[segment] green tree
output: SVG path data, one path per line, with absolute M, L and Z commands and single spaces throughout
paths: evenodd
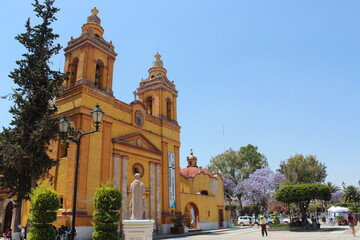
M 35 0 L 33 4 L 36 15 L 40 20 L 40 24 L 32 27 L 28 18 L 25 27 L 27 32 L 17 35 L 15 39 L 19 41 L 27 50 L 22 59 L 15 63 L 19 66 L 11 72 L 9 76 L 17 86 L 13 93 L 8 96 L 15 102 L 9 111 L 13 115 L 13 119 L 10 124 L 10 128 L 4 128 L 0 135 L 0 173 L 2 176 L 0 179 L 0 186 L 9 190 L 16 200 L 18 209 L 15 221 L 15 225 L 20 224 L 21 203 L 24 199 L 28 199 L 32 188 L 37 187 L 37 182 L 40 178 L 45 176 L 49 169 L 57 163 L 55 160 L 49 158 L 47 152 L 50 141 L 57 135 L 57 120 L 52 117 L 58 109 L 51 103 L 59 95 L 64 76 L 61 72 L 50 70 L 50 60 L 53 55 L 58 53 L 61 48 L 58 44 L 54 45 L 54 41 L 58 36 L 49 25 L 56 20 L 54 15 L 59 9 L 53 7 L 54 0 L 46 0 L 41 5 L 38 0 Z M 18 228 L 13 230 L 17 232 Z
M 117 231 L 118 225 L 116 224 L 120 219 L 120 214 L 119 209 L 121 208 L 122 198 L 121 194 L 118 189 L 111 185 L 107 185 L 97 189 L 94 196 L 94 203 L 96 209 L 93 214 L 94 226 L 94 231 L 92 235 L 93 240 L 105 240 L 103 239 L 112 240 L 118 240 L 119 238 Z
M 357 204 L 360 200 L 360 192 L 358 188 L 354 186 L 350 185 L 350 186 L 345 187 L 343 195 L 343 201 L 346 203 L 352 202 L 355 203 L 355 211 L 357 211 Z
M 340 187 L 337 186 L 330 182 L 327 182 L 326 184 L 330 189 L 331 193 L 336 193 L 334 192 L 340 191 Z
M 231 180 L 236 184 L 240 181 L 248 178 L 251 173 L 258 169 L 265 168 L 268 164 L 265 155 L 258 152 L 258 147 L 249 144 L 246 146 L 242 146 L 237 152 L 230 148 L 223 153 L 211 158 L 209 164 L 205 167 L 210 171 L 214 172 L 218 169 L 222 176 Z M 242 193 L 238 193 L 237 197 L 240 203 L 240 208 L 242 209 L 241 194 Z
M 51 223 L 57 219 L 57 211 L 60 207 L 60 199 L 57 193 L 53 189 L 49 188 L 44 184 L 43 184 L 34 189 L 31 195 L 31 209 L 29 219 L 31 220 L 31 224 L 29 238 L 31 240 L 47 240 L 56 238 L 56 232 L 53 227 Z
M 284 161 L 281 162 L 279 172 L 285 175 L 286 179 L 287 179 L 286 184 L 291 184 L 312 183 L 323 183 L 327 175 L 326 168 L 325 164 L 320 163 L 316 158 L 316 156 L 308 155 L 305 157 L 301 154 L 297 154 L 289 158 L 286 162 Z
M 294 203 L 298 206 L 302 214 L 302 220 L 305 221 L 306 215 L 306 211 L 308 208 L 311 200 L 322 200 L 329 201 L 331 198 L 331 193 L 329 187 L 323 184 L 313 183 L 309 183 L 305 184 L 290 185 L 282 187 L 278 189 L 275 195 L 276 200 L 287 204 Z

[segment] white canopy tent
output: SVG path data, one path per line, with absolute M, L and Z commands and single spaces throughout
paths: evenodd
M 336 212 L 337 213 L 343 213 L 350 212 L 350 209 L 344 207 L 336 206 L 338 207 L 333 206 L 329 208 L 328 211 L 328 216 L 332 218 L 334 218 Z

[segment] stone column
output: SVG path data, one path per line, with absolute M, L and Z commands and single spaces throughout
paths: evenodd
M 156 204 L 156 222 L 157 226 L 156 227 L 157 231 L 161 232 L 161 217 L 162 207 L 161 209 L 162 204 L 161 199 L 162 199 L 161 192 L 161 165 L 157 163 L 156 166 Z
M 155 164 L 152 162 L 150 162 L 150 219 L 155 219 L 155 175 L 156 177 L 155 168 Z
M 119 186 L 119 176 L 120 160 L 120 155 L 116 154 L 114 154 L 113 159 L 114 163 L 113 161 L 113 183 L 116 188 L 120 187 Z
M 126 219 L 128 215 L 127 210 L 127 205 L 126 207 L 127 201 L 127 179 L 128 161 L 128 157 L 126 156 L 122 156 L 122 193 L 122 200 L 123 198 L 122 205 L 122 220 L 124 220 Z

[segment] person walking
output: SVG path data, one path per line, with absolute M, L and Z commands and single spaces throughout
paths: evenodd
M 349 213 L 347 220 L 348 220 L 348 224 L 351 231 L 354 237 L 355 237 L 355 221 L 354 217 L 350 214 Z
M 259 224 L 261 227 L 261 229 L 262 237 L 264 237 L 265 233 L 267 237 L 268 235 L 266 227 L 267 221 L 265 217 L 264 216 L 260 216 L 259 220 Z
M 313 230 L 316 231 L 317 229 L 317 221 L 314 215 L 313 214 L 311 218 L 312 226 Z

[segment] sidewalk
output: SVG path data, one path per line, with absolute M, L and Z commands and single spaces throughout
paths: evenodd
M 191 231 L 186 233 L 178 234 L 169 234 L 153 235 L 153 239 L 162 239 L 175 238 L 191 236 L 196 235 L 201 235 L 205 234 L 218 233 L 228 231 L 236 230 L 240 229 L 253 228 L 251 227 L 238 227 L 234 226 L 236 227 L 224 228 L 209 230 L 205 230 Z
M 217 229 L 209 230 L 205 230 L 193 231 L 181 234 L 169 234 L 153 235 L 153 239 L 163 239 L 174 238 L 178 238 L 196 235 L 203 235 L 208 234 L 225 232 L 230 231 L 244 229 L 255 228 L 257 227 L 251 226 L 253 227 L 247 226 L 244 227 L 234 226 L 233 227 Z M 343 227 L 345 226 L 340 227 L 336 226 L 327 226 L 322 228 L 321 228 L 316 231 L 309 230 L 291 231 L 289 232 L 323 232 L 338 231 L 349 227 Z M 288 231 L 290 230 L 286 230 L 284 231 Z

